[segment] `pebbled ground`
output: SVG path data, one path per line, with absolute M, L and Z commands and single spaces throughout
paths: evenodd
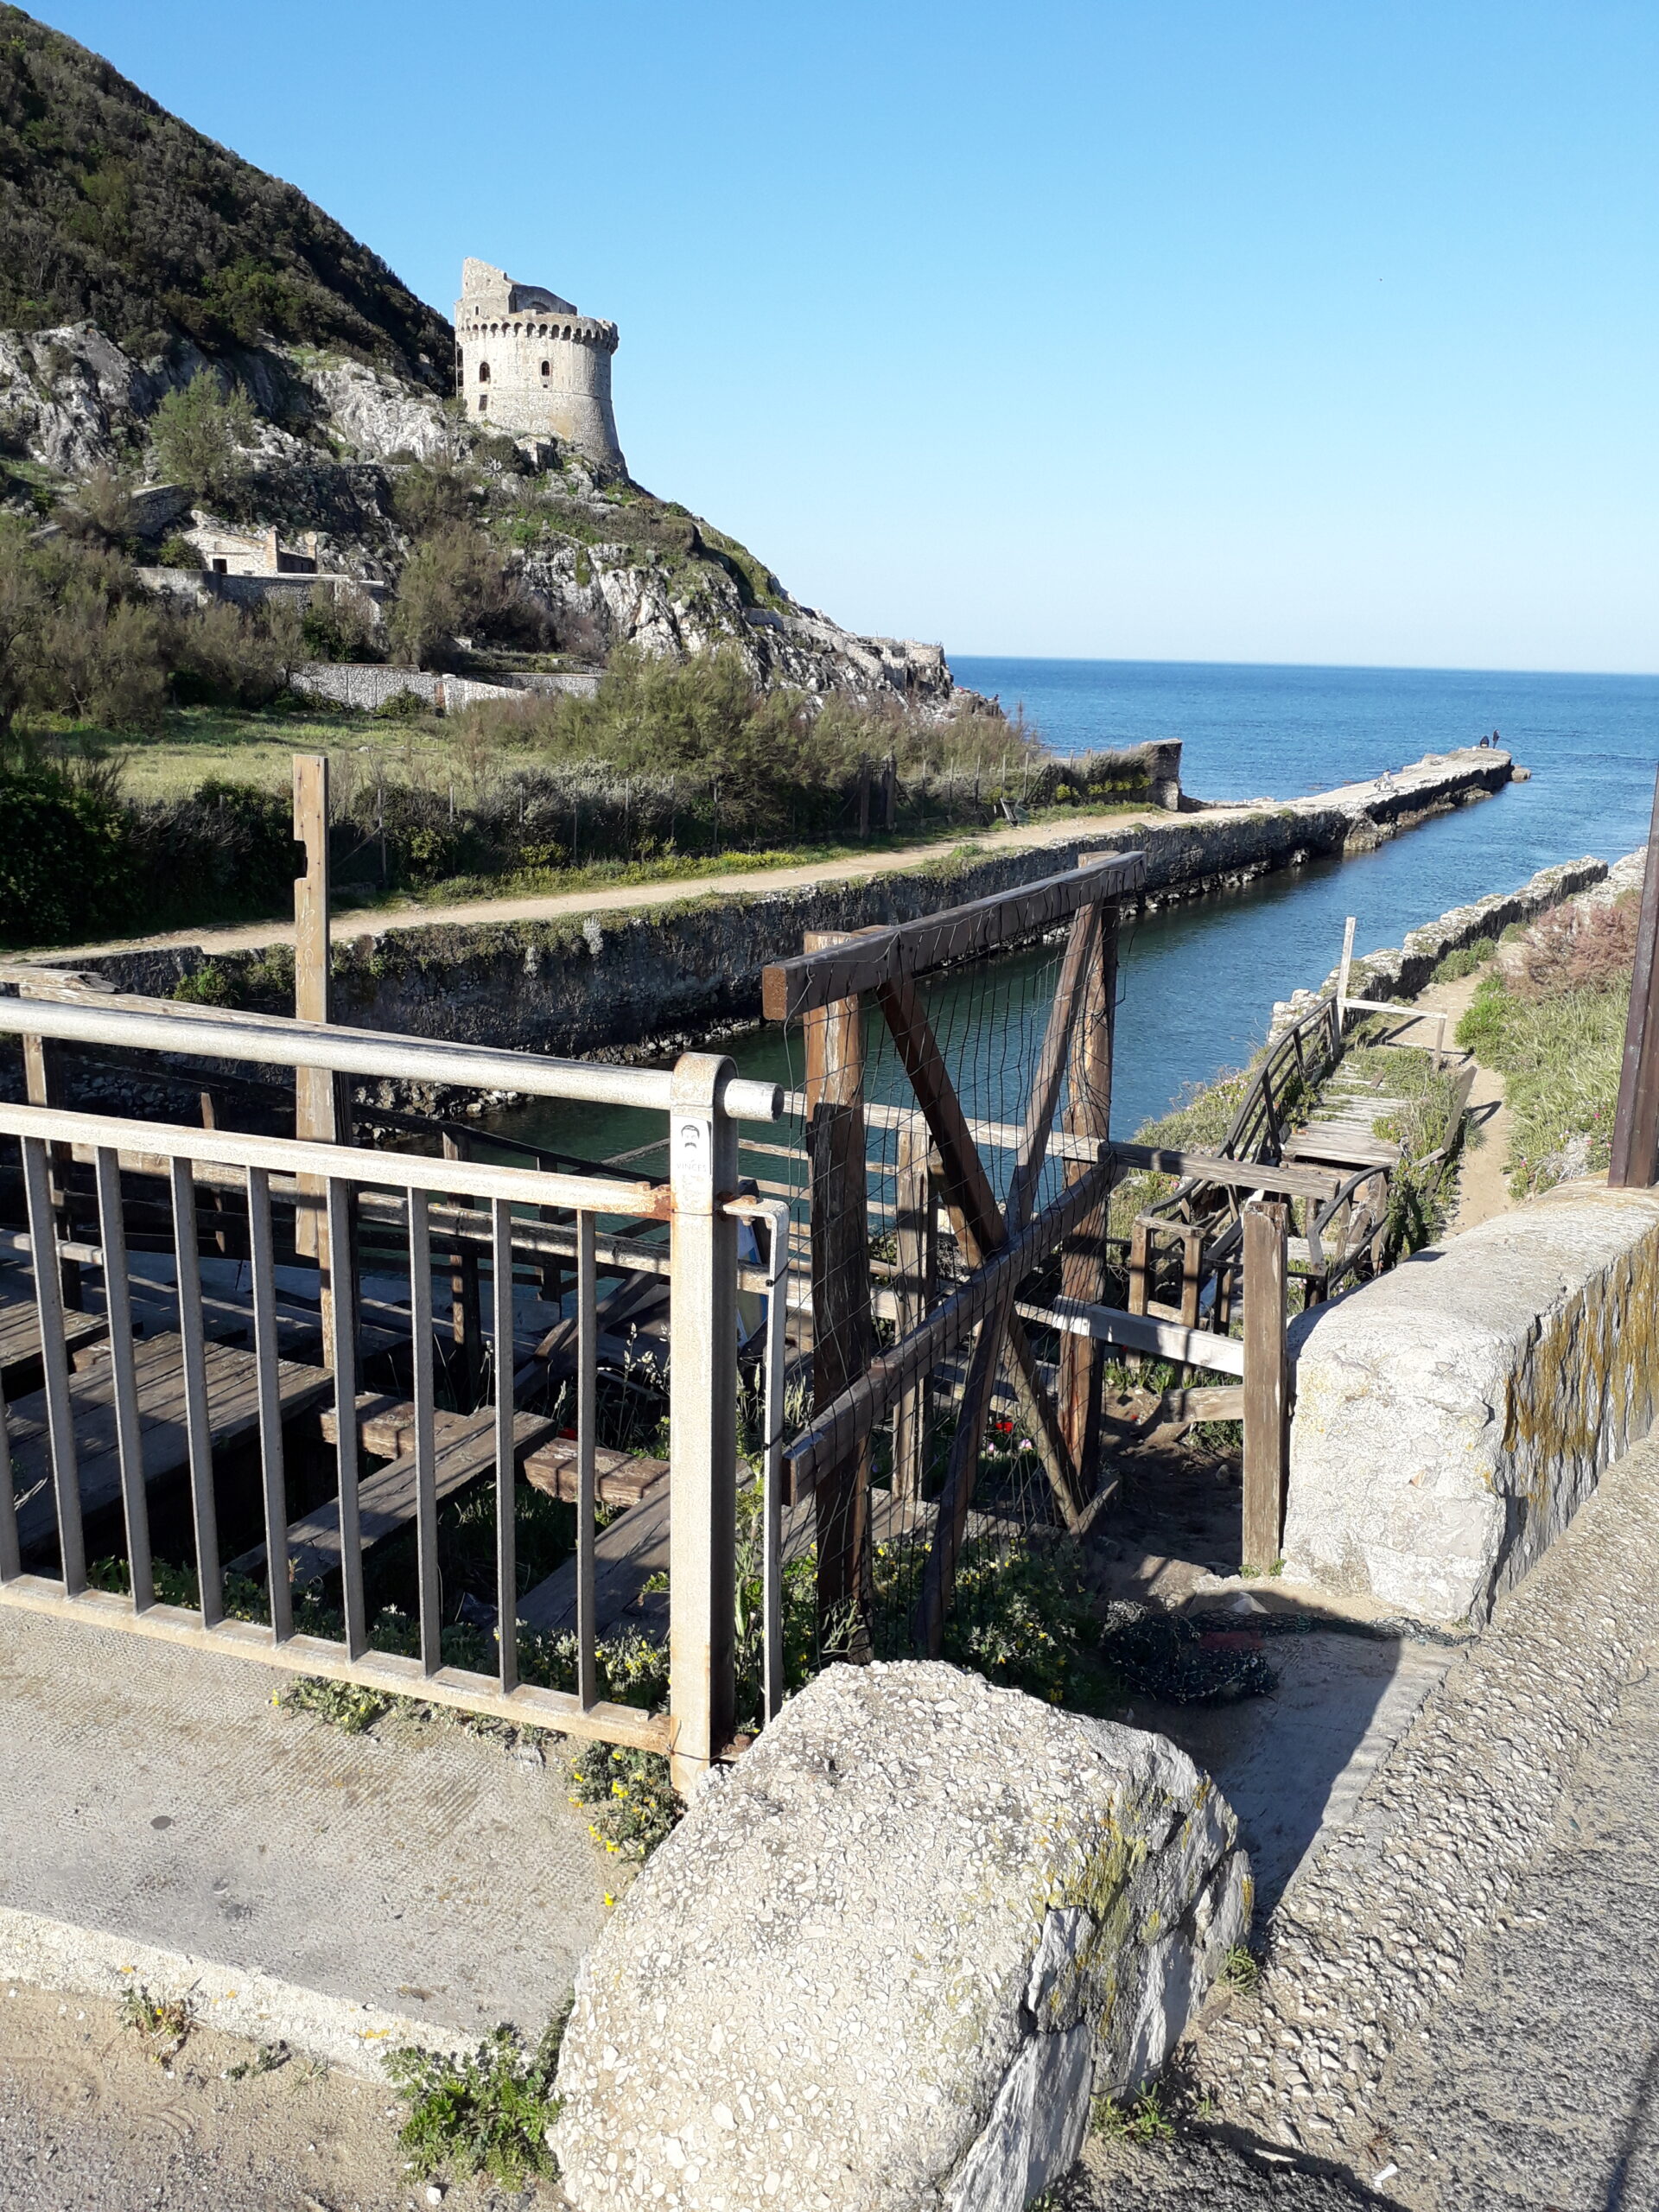
M 1173 2145 L 1096 2141 L 1061 2203 L 1093 2212 L 1132 2202 L 1213 2212 L 1319 2212 L 1382 2202 L 1419 2212 L 1659 2212 L 1659 1649 L 1651 1598 L 1659 1541 L 1659 1449 L 1649 1440 L 1610 1472 L 1576 1522 L 1431 1699 L 1344 1831 L 1291 1890 L 1258 1997 L 1230 1999 L 1190 2048 L 1192 2071 L 1220 2106 L 1220 2119 L 1186 2121 Z

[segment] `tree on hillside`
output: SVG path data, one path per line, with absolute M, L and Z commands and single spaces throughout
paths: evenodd
M 253 412 L 245 392 L 235 384 L 224 392 L 213 372 L 202 369 L 181 390 L 169 391 L 156 410 L 149 426 L 163 474 L 184 485 L 200 503 L 229 516 L 238 512 L 245 499 L 250 478 L 245 448 L 255 437 Z

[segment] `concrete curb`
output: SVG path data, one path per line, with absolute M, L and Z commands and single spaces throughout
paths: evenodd
M 255 1972 L 250 1973 L 179 1951 L 133 1942 L 94 1929 L 73 1925 L 34 1913 L 0 1906 L 0 1980 L 118 2002 L 137 1987 L 160 1999 L 188 1996 L 199 2023 L 260 2043 L 286 2042 L 293 2050 L 373 2079 L 381 2079 L 384 2054 L 407 2044 L 454 2054 L 471 2050 L 473 2041 L 454 2031 Z
M 1462 1980 L 1471 1948 L 1492 1929 L 1522 1871 L 1547 1838 L 1580 1755 L 1607 1730 L 1638 1655 L 1652 1639 L 1651 1593 L 1659 1575 L 1659 1445 L 1647 1441 L 1616 1465 L 1528 1579 L 1501 1601 L 1489 1630 L 1455 1664 L 1371 1781 L 1353 1816 L 1299 1872 L 1269 1925 L 1270 1962 L 1255 2000 L 1239 2003 L 1197 2038 L 1195 2062 L 1224 2113 L 1262 2136 L 1332 2156 L 1359 2156 L 1389 2055 Z

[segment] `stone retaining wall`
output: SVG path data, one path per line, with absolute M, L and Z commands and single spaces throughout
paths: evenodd
M 1585 890 L 1612 880 L 1619 891 L 1630 887 L 1629 872 L 1633 860 L 1637 864 L 1636 888 L 1640 887 L 1641 854 L 1609 866 L 1591 855 L 1541 870 L 1514 891 L 1491 894 L 1475 902 L 1447 911 L 1436 920 L 1407 934 L 1402 946 L 1381 949 L 1355 958 L 1351 971 L 1350 995 L 1390 1001 L 1411 999 L 1426 987 L 1441 960 L 1450 953 L 1495 937 L 1516 922 L 1529 922 Z M 1333 968 L 1317 990 L 1302 990 L 1274 1007 L 1274 1035 L 1307 1012 L 1319 998 L 1334 994 L 1340 969 Z
M 1109 833 L 981 856 L 971 849 L 942 865 L 752 894 L 698 899 L 641 911 L 474 925 L 401 923 L 336 943 L 338 1019 L 365 1027 L 569 1055 L 637 1056 L 759 1020 L 760 972 L 768 963 L 798 953 L 804 931 L 906 922 L 1071 868 L 1084 857 L 1132 846 L 1146 853 L 1147 907 L 1198 896 L 1386 834 L 1495 790 L 1510 773 L 1507 755 L 1475 750 L 1419 763 L 1382 785 L 1363 785 L 1268 809 L 1176 816 Z M 169 997 L 181 981 L 212 963 L 232 988 L 265 961 L 262 950 L 207 953 L 198 947 L 172 946 L 96 955 L 62 954 L 58 964 L 96 967 L 124 990 Z
M 1284 1552 L 1287 1576 L 1425 1619 L 1478 1624 L 1567 1527 L 1610 1464 L 1646 1433 L 1659 1403 L 1659 1192 L 1566 1183 L 1296 1319 L 1290 1331 L 1296 1390 Z
M 512 700 L 527 691 L 591 696 L 597 687 L 598 677 L 591 673 L 529 674 L 511 683 L 489 683 L 453 675 L 385 664 L 306 663 L 290 672 L 291 689 L 354 709 L 372 711 L 403 694 L 410 694 L 439 713 L 457 712 L 468 706 L 488 701 Z

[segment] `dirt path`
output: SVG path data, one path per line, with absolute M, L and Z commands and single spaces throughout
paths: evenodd
M 232 2069 L 260 2064 L 257 2047 L 207 2030 L 195 2030 L 165 2069 L 110 2003 L 0 1982 L 0 2202 L 35 2212 L 133 2212 L 133 2207 L 165 2205 L 177 2212 L 400 2212 L 425 2202 L 426 2176 L 406 2171 L 396 2136 L 404 2110 L 385 2086 L 288 2056 L 269 2071 L 232 2078 Z M 468 2183 L 445 2190 L 447 2212 L 486 2212 L 518 2196 Z M 566 2200 L 550 2186 L 524 2201 L 550 2211 Z
M 1478 1064 L 1469 1100 L 1472 1135 L 1478 1133 L 1479 1142 L 1466 1142 L 1461 1163 L 1458 1210 L 1444 1233 L 1452 1236 L 1512 1209 L 1516 1202 L 1510 1194 L 1507 1167 L 1512 1125 L 1505 1098 L 1505 1083 L 1502 1073 Z M 1427 987 L 1412 1003 L 1424 1010 L 1444 1010 L 1452 1017 L 1447 1034 L 1467 1008 L 1485 971 L 1484 968 L 1469 976 Z
M 1151 810 L 1132 813 L 1115 812 L 949 836 L 928 842 L 846 855 L 837 860 L 772 868 L 733 868 L 717 874 L 617 887 L 594 886 L 563 893 L 481 899 L 442 906 L 407 901 L 334 912 L 332 925 L 336 939 L 399 928 L 518 921 L 634 910 L 715 894 L 754 893 L 807 885 L 853 881 L 918 868 L 947 857 L 969 844 L 983 856 L 1121 834 L 1128 842 L 1141 823 L 1167 823 L 1176 817 Z M 215 930 L 192 929 L 74 948 L 51 948 L 54 963 L 115 951 L 190 945 L 213 953 L 293 941 L 293 925 L 265 922 Z M 1205 809 L 1206 822 L 1256 810 L 1247 806 Z

